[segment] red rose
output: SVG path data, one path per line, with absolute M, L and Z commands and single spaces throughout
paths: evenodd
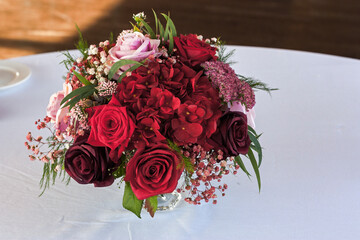
M 117 99 L 113 97 L 109 104 L 98 106 L 86 109 L 89 115 L 88 119 L 91 130 L 89 138 L 87 142 L 94 146 L 104 146 L 109 147 L 112 151 L 119 147 L 119 154 L 126 148 L 135 128 L 135 125 L 133 121 L 126 111 L 126 107 L 121 107 Z
M 166 144 L 157 144 L 147 148 L 138 150 L 129 162 L 126 168 L 126 175 L 124 180 L 130 183 L 132 189 L 137 198 L 140 200 L 146 199 L 152 196 L 173 192 L 184 169 L 179 168 L 180 161 L 176 153 L 171 150 Z
M 180 37 L 174 37 L 174 42 L 177 49 L 177 53 L 181 61 L 186 64 L 193 67 L 197 66 L 206 61 L 212 60 L 216 60 L 218 58 L 215 56 L 216 52 L 216 48 L 205 42 L 198 39 L 196 35 L 190 34 L 186 36 L 180 34 Z

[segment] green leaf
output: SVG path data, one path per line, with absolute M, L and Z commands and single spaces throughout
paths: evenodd
M 174 41 L 172 33 L 172 30 L 170 30 L 169 41 L 169 54 L 170 56 L 172 52 L 174 47 Z
M 157 36 L 158 32 L 158 20 L 156 12 L 152 9 L 154 16 L 156 27 L 155 35 L 156 34 Z
M 249 125 L 248 126 L 248 130 L 254 134 L 257 135 L 255 130 Z
M 249 178 L 251 176 L 249 172 L 247 170 L 240 156 L 236 156 L 235 159 L 235 161 L 240 167 L 243 171 L 244 172 L 246 173 Z
M 154 217 L 155 213 L 157 209 L 158 203 L 158 196 L 156 195 L 157 196 L 153 196 L 146 199 L 145 202 L 144 208 L 148 211 L 151 217 Z
M 163 41 L 164 33 L 164 28 L 160 21 L 161 20 L 158 20 L 159 30 L 160 40 Z
M 95 91 L 94 87 L 93 89 L 89 91 L 82 94 L 78 95 L 66 103 L 63 107 L 63 108 L 67 106 L 70 106 L 70 109 L 75 106 L 76 103 L 85 98 L 87 98 L 92 95 Z
M 121 165 L 111 174 L 113 175 L 115 179 L 118 178 L 125 176 L 126 172 L 126 165 L 127 161 L 126 160 L 126 156 L 123 154 L 120 158 Z
M 79 25 L 75 25 L 79 36 L 79 39 L 77 44 L 75 44 L 75 46 L 82 54 L 84 58 L 87 58 L 87 54 L 86 52 L 88 48 L 88 44 L 84 39 L 79 27 L 77 26 Z
M 141 211 L 143 204 L 143 200 L 139 200 L 135 195 L 132 190 L 129 182 L 125 182 L 125 187 L 123 199 L 123 207 L 128 210 L 134 213 L 137 217 L 141 218 Z
M 184 167 L 186 171 L 190 173 L 191 175 L 194 171 L 194 167 L 189 158 L 184 156 L 181 152 L 181 150 L 175 143 L 168 139 L 167 138 L 168 145 L 170 148 L 177 152 L 180 157 L 181 155 L 182 161 L 182 162 L 179 166 L 180 168 Z
M 85 77 L 74 71 L 75 72 L 73 72 L 80 81 L 86 86 L 92 85 Z
M 148 34 L 150 34 L 150 38 L 153 39 L 157 38 L 156 37 L 156 36 L 152 28 L 142 19 L 140 19 L 141 23 L 143 24 L 146 29 Z
M 262 162 L 262 148 L 257 138 L 253 133 L 249 131 L 248 134 L 250 138 L 251 142 L 255 145 L 251 145 L 252 149 L 254 149 L 258 154 L 258 159 L 259 157 L 258 161 L 259 160 L 258 164 L 259 168 Z
M 165 28 L 164 36 L 162 37 L 164 37 L 164 41 L 167 41 L 169 38 L 170 27 L 169 26 L 169 20 L 167 20 Z
M 136 61 L 127 59 L 122 59 L 124 60 L 120 60 L 114 63 L 111 68 L 109 72 L 108 79 L 111 80 L 117 71 L 122 67 L 126 65 L 133 64 L 140 66 L 142 65 L 141 63 Z
M 110 32 L 109 37 L 109 43 L 112 44 L 114 43 L 114 37 L 113 32 Z
M 174 37 L 177 36 L 177 32 L 174 24 L 170 17 L 171 16 L 165 15 L 167 14 L 162 13 L 163 17 L 169 22 L 169 26 L 172 32 L 172 36 Z
M 72 98 L 79 95 L 84 94 L 87 92 L 94 91 L 94 86 L 92 85 L 87 85 L 89 86 L 85 86 L 74 90 L 64 97 L 65 98 L 61 101 L 61 105 L 62 105 L 67 101 Z
M 143 64 L 135 64 L 135 65 L 131 67 L 122 73 L 117 81 L 119 84 L 124 77 L 125 77 L 128 72 L 132 72 L 133 71 L 142 65 Z
M 252 148 L 249 148 L 248 155 L 249 158 L 255 173 L 257 179 L 259 191 L 261 190 L 261 182 L 260 175 L 258 167 L 257 162 L 253 153 L 251 149 Z

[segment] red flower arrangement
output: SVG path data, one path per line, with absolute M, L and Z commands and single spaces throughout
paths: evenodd
M 68 59 L 63 62 L 69 70 L 64 85 L 64 90 L 51 96 L 47 115 L 43 121 L 36 121 L 38 129 L 47 128 L 53 133 L 46 141 L 42 137 L 34 138 L 30 132 L 27 136 L 26 147 L 34 153 L 29 156 L 31 160 L 38 159 L 44 162 L 44 173 L 41 183 L 44 190 L 50 185 L 50 176 L 66 174 L 80 184 L 92 184 L 96 187 L 105 187 L 111 185 L 116 178 L 125 181 L 125 186 L 123 206 L 140 217 L 140 211 L 144 204 L 149 213 L 153 216 L 157 207 L 157 196 L 175 191 L 189 193 L 185 200 L 189 203 L 197 205 L 202 201 L 216 203 L 217 191 L 224 196 L 227 184 L 216 185 L 224 176 L 230 173 L 237 174 L 239 168 L 249 175 L 241 157 L 246 156 L 252 164 L 260 187 L 260 177 L 258 169 L 262 159 L 262 150 L 255 130 L 249 124 L 253 124 L 253 107 L 255 103 L 254 88 L 270 91 L 263 83 L 237 75 L 225 61 L 230 56 L 224 53 L 224 47 L 218 39 L 204 39 L 200 36 L 192 34 L 177 36 L 176 28 L 168 15 L 162 14 L 166 21 L 165 29 L 155 14 L 156 32 L 145 21 L 145 15 L 141 14 L 134 15 L 134 29 L 122 31 L 115 44 L 110 40 L 88 47 L 80 34 L 79 50 L 83 56 L 76 59 L 66 52 Z M 185 176 L 185 184 L 177 189 L 180 176 Z M 44 146 L 48 146 L 46 150 L 39 149 Z M 258 161 L 253 153 L 257 152 Z

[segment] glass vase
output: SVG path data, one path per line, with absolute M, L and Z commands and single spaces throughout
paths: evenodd
M 158 195 L 158 204 L 157 211 L 162 211 L 171 210 L 175 208 L 181 200 L 182 198 L 181 194 L 179 193 L 175 190 L 174 192 L 166 194 L 162 194 Z
M 158 204 L 157 211 L 163 211 L 172 210 L 179 204 L 183 197 L 182 197 L 181 193 L 178 192 L 177 189 L 181 189 L 183 188 L 185 183 L 185 180 L 184 173 L 180 178 L 178 182 L 178 184 L 176 188 L 172 193 L 162 194 L 158 195 Z

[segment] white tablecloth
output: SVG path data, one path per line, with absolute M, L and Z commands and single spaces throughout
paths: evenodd
M 95 188 L 91 185 L 80 185 L 73 181 L 67 187 L 60 181 L 41 197 L 38 183 L 42 173 L 42 162 L 30 162 L 27 156 L 29 152 L 24 147 L 25 137 L 28 131 L 37 132 L 34 121 L 44 116 L 49 97 L 52 93 L 61 89 L 66 68 L 58 63 L 63 59 L 60 53 L 41 54 L 18 58 L 13 60 L 29 65 L 33 73 L 30 79 L 17 87 L 0 92 L 0 179 L 1 185 L 0 208 L 0 239 L 197 239 L 272 239 L 276 240 L 313 239 L 360 239 L 360 160 L 359 156 L 360 132 L 360 60 L 294 51 L 246 47 L 235 47 L 236 52 L 234 69 L 240 74 L 257 78 L 281 89 L 270 96 L 263 92 L 257 92 L 256 119 L 257 131 L 264 133 L 260 140 L 264 148 L 264 159 L 261 167 L 262 189 L 259 194 L 255 178 L 251 181 L 243 174 L 225 177 L 229 187 L 225 197 L 219 197 L 217 205 L 205 204 L 199 206 L 181 205 L 171 212 L 158 212 L 153 220 L 144 211 L 142 220 L 122 209 L 122 190 L 115 184 L 108 188 Z

